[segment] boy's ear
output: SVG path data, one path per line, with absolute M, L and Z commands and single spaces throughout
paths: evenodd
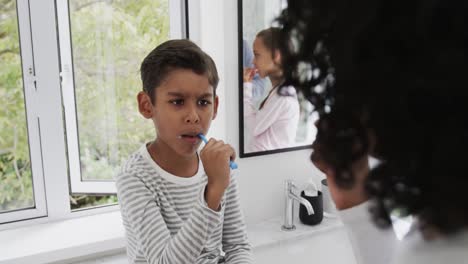
M 219 103 L 219 99 L 218 96 L 215 96 L 214 101 L 214 113 L 212 119 L 213 121 L 216 118 L 217 114 L 218 107 Z
M 153 114 L 152 107 L 153 109 L 153 105 L 151 101 L 150 97 L 146 92 L 142 91 L 140 92 L 139 92 L 137 96 L 138 106 L 139 111 L 143 117 L 148 118 L 146 119 L 152 118 Z

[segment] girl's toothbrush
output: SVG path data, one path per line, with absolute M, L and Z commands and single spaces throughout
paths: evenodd
M 231 160 L 230 161 L 230 168 L 233 169 L 233 170 L 238 168 L 238 165 L 234 162 Z M 199 136 L 198 137 L 203 140 L 205 144 L 209 142 L 208 141 L 206 137 L 201 133 L 197 135 Z

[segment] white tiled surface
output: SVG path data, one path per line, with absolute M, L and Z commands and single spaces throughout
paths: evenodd
M 326 232 L 317 236 L 304 237 L 293 241 L 289 241 L 278 245 L 271 245 L 271 246 L 259 249 L 254 249 L 255 263 L 262 264 L 282 264 L 286 263 L 295 264 L 310 264 L 314 263 L 327 264 L 356 264 L 351 245 L 350 245 L 344 228 L 338 228 Z
M 74 262 L 77 264 L 128 264 L 125 253 L 121 253 L 119 254 L 107 257 L 97 258 L 99 259 L 90 260 L 82 262 Z
M 276 218 L 253 225 L 248 228 L 249 238 L 253 247 L 255 263 L 261 264 L 292 263 L 297 264 L 306 263 L 355 264 L 354 256 L 347 236 L 341 222 L 334 218 L 324 218 L 321 224 L 314 226 L 308 226 L 301 224 L 296 218 L 296 230 L 292 231 L 285 231 L 281 230 L 281 218 Z M 76 262 L 73 264 L 122 264 L 127 263 L 125 253 L 81 262 Z
M 96 254 L 102 254 L 102 252 L 115 252 L 119 249 L 125 249 L 124 231 L 119 210 L 114 212 L 42 224 L 14 229 L 6 230 L 0 232 L 0 264 L 11 264 L 66 263 L 63 259 L 70 259 L 79 258 Z
M 283 231 L 279 228 L 281 223 L 280 219 L 274 219 L 270 221 L 266 221 L 258 224 L 249 229 L 249 237 L 254 248 L 253 250 L 256 264 L 281 264 L 285 263 L 298 264 L 322 263 L 323 264 L 355 264 L 355 258 L 345 230 L 341 222 L 336 218 L 328 218 L 324 217 L 323 221 L 319 225 L 313 226 L 307 226 L 300 223 L 298 219 L 295 218 L 296 230 L 292 231 Z
M 287 242 L 293 241 L 315 236 L 326 235 L 328 231 L 343 227 L 342 223 L 336 218 L 330 218 L 324 217 L 322 222 L 318 225 L 313 226 L 303 225 L 297 217 L 294 222 L 297 229 L 290 231 L 284 231 L 281 229 L 282 221 L 281 223 L 282 218 L 276 218 L 258 223 L 249 227 L 248 230 L 249 239 L 253 248 L 258 249 L 275 245 L 281 245 Z

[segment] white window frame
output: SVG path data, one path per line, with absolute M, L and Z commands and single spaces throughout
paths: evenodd
M 114 182 L 107 182 L 108 187 L 95 182 L 87 183 L 80 182 L 73 189 L 69 174 L 78 175 L 67 159 L 68 144 L 64 129 L 69 125 L 64 123 L 66 114 L 71 112 L 64 106 L 70 103 L 66 99 L 66 90 L 71 81 L 71 50 L 69 49 L 69 58 L 68 63 L 63 57 L 67 42 L 63 32 L 59 33 L 58 29 L 69 31 L 68 12 L 66 8 L 69 0 L 43 0 L 39 1 L 23 0 L 17 0 L 17 8 L 23 77 L 29 143 L 35 202 L 35 208 L 0 213 L 0 234 L 4 230 L 43 223 L 62 221 L 67 219 L 107 213 L 118 210 L 119 205 L 103 206 L 71 211 L 70 198 L 71 192 L 100 194 L 115 193 Z M 187 35 L 185 25 L 187 0 L 169 0 L 170 6 L 171 38 L 180 38 Z M 58 12 L 65 12 L 66 20 Z M 173 15 L 180 20 L 178 23 Z M 66 132 L 70 135 L 70 129 Z
M 35 73 L 32 46 L 28 0 L 17 0 L 17 13 L 19 36 L 19 40 L 21 58 L 24 101 L 28 134 L 29 155 L 31 164 L 33 186 L 33 192 L 34 206 L 31 208 L 20 209 L 4 212 L 0 212 L 0 223 L 14 222 L 19 220 L 46 216 L 47 212 L 45 196 L 44 181 L 42 167 L 41 143 L 40 138 L 41 129 L 40 126 L 40 118 L 38 112 L 37 102 L 34 98 L 37 92 L 35 84 Z
M 67 137 L 68 160 L 71 194 L 116 194 L 115 182 L 112 180 L 84 180 L 81 175 L 79 149 L 78 132 L 76 113 L 76 100 L 74 90 L 74 74 L 72 58 L 70 25 L 69 18 L 69 10 L 68 1 L 61 0 L 56 2 L 57 6 L 57 17 L 58 21 L 61 64 L 61 70 L 63 99 Z M 170 38 L 181 38 L 187 35 L 185 25 L 186 15 L 186 1 L 182 0 L 169 0 L 170 34 Z

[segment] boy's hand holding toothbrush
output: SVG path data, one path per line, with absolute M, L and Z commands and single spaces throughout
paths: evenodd
M 205 192 L 205 199 L 209 207 L 214 210 L 219 210 L 220 204 L 225 191 L 229 185 L 230 181 L 230 160 L 234 160 L 236 156 L 235 150 L 229 144 L 225 144 L 222 140 L 216 140 L 211 138 L 206 144 L 200 152 L 200 157 L 206 174 L 208 178 L 208 183 Z

